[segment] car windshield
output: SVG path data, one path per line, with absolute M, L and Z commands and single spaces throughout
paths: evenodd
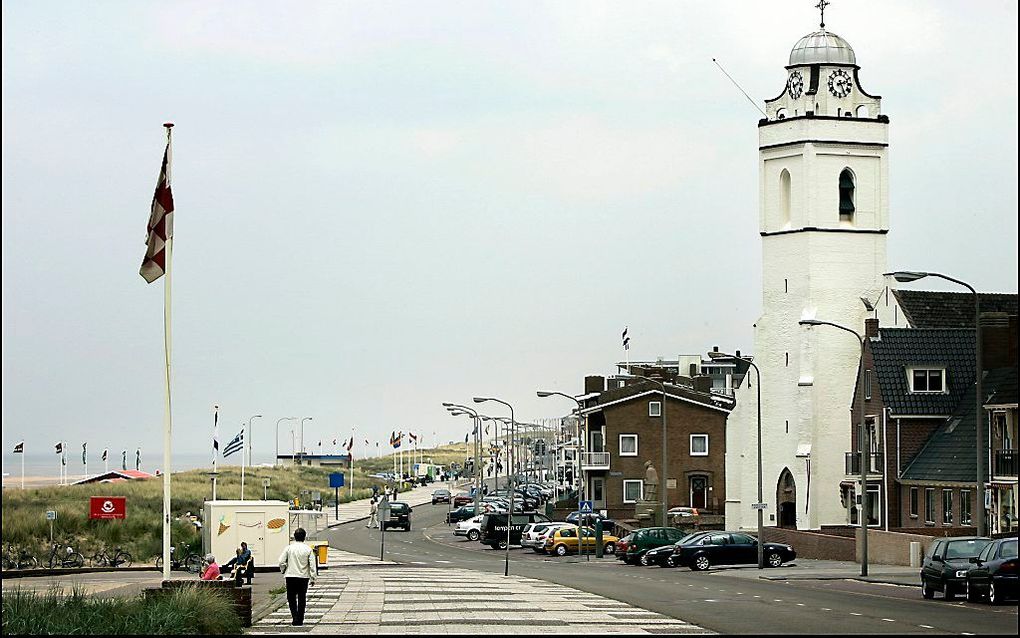
M 990 540 L 974 539 L 964 540 L 950 541 L 947 545 L 944 558 L 947 560 L 956 559 L 964 559 L 977 556 L 988 544 Z
M 1012 559 L 1018 558 L 1018 539 L 1005 540 L 1001 545 L 1000 554 L 1000 558 L 1007 559 L 1014 558 Z
M 402 513 L 408 511 L 408 505 L 404 503 L 395 503 L 390 503 L 390 508 L 391 512 L 398 513 Z

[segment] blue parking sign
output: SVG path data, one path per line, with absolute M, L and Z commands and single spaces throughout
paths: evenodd
M 593 513 L 593 501 L 588 500 L 584 501 L 580 501 L 579 506 L 579 512 L 583 514 L 589 514 Z

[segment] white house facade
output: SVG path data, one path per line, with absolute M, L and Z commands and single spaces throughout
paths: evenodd
M 854 335 L 826 326 L 808 328 L 797 324 L 806 317 L 838 323 L 862 332 L 868 310 L 862 298 L 877 302 L 886 290 L 886 238 L 889 228 L 888 163 L 888 118 L 882 113 L 880 97 L 867 93 L 860 83 L 855 52 L 845 40 L 823 29 L 802 38 L 790 53 L 786 86 L 779 96 L 766 102 L 767 117 L 759 122 L 759 220 L 763 259 L 763 312 L 754 327 L 754 359 L 761 371 L 763 498 L 766 524 L 811 529 L 846 523 L 846 511 L 839 499 L 840 481 L 844 479 L 844 453 L 851 448 L 849 419 L 860 346 Z M 750 370 L 736 392 L 737 404 L 727 423 L 726 524 L 733 528 L 754 528 L 758 518 L 751 505 L 758 502 L 755 374 Z

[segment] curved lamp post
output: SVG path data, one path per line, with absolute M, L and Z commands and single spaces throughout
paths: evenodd
M 975 525 L 977 535 L 982 536 L 986 535 L 986 513 L 984 503 L 984 484 L 985 480 L 984 459 L 984 439 L 983 424 L 985 420 L 982 397 L 983 392 L 982 347 L 983 349 L 980 319 L 980 296 L 974 287 L 963 281 L 940 273 L 919 271 L 896 271 L 883 273 L 887 276 L 891 276 L 899 282 L 908 283 L 928 277 L 934 277 L 955 283 L 968 289 L 974 295 L 975 357 L 975 390 L 976 394 L 975 405 L 976 451 L 976 517 Z
M 299 447 L 303 457 L 305 453 L 305 450 L 303 440 L 303 434 L 304 422 L 312 420 L 314 419 L 311 417 L 305 417 L 300 420 L 299 439 Z
M 757 556 L 759 569 L 764 569 L 764 533 L 763 510 L 760 506 L 763 502 L 763 475 L 762 452 L 762 425 L 761 402 L 761 377 L 759 368 L 750 358 L 721 353 L 714 351 L 708 353 L 709 358 L 715 360 L 719 359 L 726 360 L 739 360 L 748 364 L 755 370 L 757 387 L 757 499 L 758 503 L 757 516 L 758 539 Z
M 281 422 L 288 420 L 296 420 L 298 417 L 284 417 L 277 420 L 276 425 L 276 446 L 275 444 L 276 455 L 274 459 L 274 466 L 278 464 L 279 456 L 279 446 L 278 441 L 279 429 Z
M 442 405 L 454 416 L 460 416 L 464 415 L 472 417 L 474 429 L 475 456 L 474 454 L 475 492 L 474 501 L 476 514 L 478 512 L 481 500 L 482 484 L 482 479 L 480 465 L 480 443 L 479 439 L 480 431 L 480 421 L 481 415 L 477 411 L 462 405 L 445 402 Z
M 252 421 L 257 418 L 262 418 L 262 415 L 254 415 L 249 418 L 247 426 L 247 443 L 248 465 L 253 465 L 251 450 L 252 448 Z M 240 493 L 240 500 L 244 500 L 244 473 L 242 472 L 241 488 Z
M 507 516 L 507 540 L 505 552 L 505 568 L 504 575 L 508 577 L 509 571 L 509 561 L 510 533 L 514 510 L 514 482 L 513 478 L 508 477 L 509 500 L 509 506 Z M 511 440 L 513 436 L 515 421 L 513 407 L 508 403 L 497 398 L 487 397 L 473 397 L 474 403 L 483 403 L 489 401 L 495 402 L 505 406 L 510 410 L 511 430 Z M 512 460 L 510 465 L 513 466 Z
M 817 326 L 824 325 L 836 328 L 852 334 L 860 341 L 860 355 L 858 369 L 857 390 L 861 396 L 861 404 L 859 410 L 860 477 L 861 485 L 861 507 L 859 518 L 862 531 L 862 539 L 861 576 L 868 576 L 868 531 L 869 499 L 867 485 L 867 475 L 869 464 L 866 456 L 870 454 L 870 449 L 865 422 L 863 398 L 863 382 L 865 347 L 866 341 L 864 336 L 852 329 L 835 323 L 813 319 L 801 319 L 798 324 L 806 326 Z
M 584 553 L 583 533 L 584 521 L 581 512 L 581 502 L 587 494 L 586 482 L 583 470 L 582 456 L 588 436 L 587 417 L 582 411 L 583 407 L 582 402 L 576 397 L 557 391 L 537 391 L 538 398 L 547 398 L 553 396 L 558 396 L 575 402 L 578 416 L 576 434 L 578 443 L 577 447 L 576 462 L 578 485 L 578 505 L 577 516 L 579 535 L 579 552 Z

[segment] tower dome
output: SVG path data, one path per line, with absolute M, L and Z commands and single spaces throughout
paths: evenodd
M 789 65 L 828 64 L 856 64 L 855 54 L 849 43 L 838 35 L 822 29 L 805 36 L 798 41 L 790 53 Z

